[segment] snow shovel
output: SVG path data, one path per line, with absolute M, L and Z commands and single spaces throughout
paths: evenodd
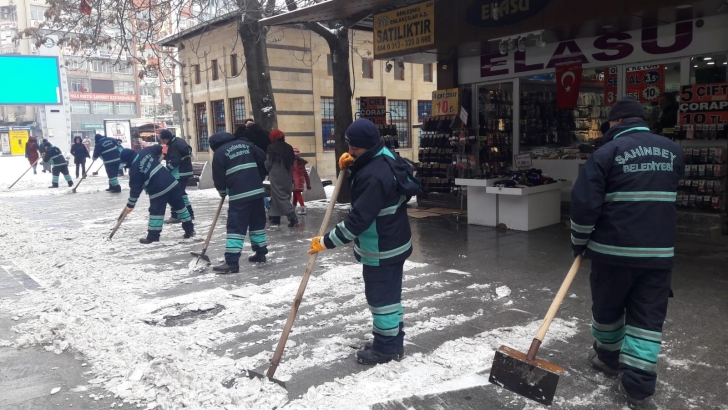
M 92 174 L 92 176 L 98 176 L 98 174 L 100 170 L 104 165 L 103 162 L 100 167 L 95 171 Z M 92 167 L 89 167 L 89 171 L 90 169 Z M 94 160 L 95 162 L 95 159 Z
M 571 267 L 547 313 L 541 326 L 529 349 L 528 353 L 524 354 L 506 346 L 502 346 L 496 351 L 489 378 L 489 382 L 504 388 L 527 398 L 545 405 L 551 405 L 554 397 L 559 378 L 563 373 L 565 368 L 536 358 L 540 346 L 543 341 L 547 331 L 557 312 L 582 262 L 582 256 L 578 255 L 575 259 Z
M 87 173 L 84 173 L 82 177 L 76 184 L 72 190 L 72 193 L 76 193 L 76 190 L 83 180 L 87 177 Z M 91 168 L 96 160 L 94 159 L 89 167 L 89 171 Z
M 225 197 L 221 197 L 216 213 L 206 239 L 203 246 L 203 249 L 201 253 L 190 252 L 192 256 L 196 256 L 197 258 L 195 265 L 196 267 L 200 259 L 203 259 L 208 265 L 211 263 L 210 259 L 206 254 L 212 235 L 222 208 L 225 201 Z
M 39 162 L 41 158 L 39 157 L 21 176 L 11 185 L 10 185 L 8 189 L 11 189 L 23 176 Z
M 274 354 L 270 361 L 270 365 L 264 377 L 262 374 L 248 370 L 248 377 L 252 379 L 253 377 L 261 378 L 265 377 L 285 388 L 285 383 L 279 380 L 273 378 L 282 357 L 284 349 L 298 311 L 300 305 L 309 279 L 314 267 L 318 253 L 314 253 L 309 256 L 309 260 L 286 323 L 283 330 Z M 345 177 L 346 169 L 342 169 L 339 174 L 334 191 L 332 195 L 318 235 L 323 236 L 326 232 L 337 198 Z
M 123 211 L 122 209 L 122 212 L 118 218 L 117 221 L 116 225 L 113 229 L 109 237 L 109 240 L 111 240 L 117 231 L 128 214 L 126 211 L 126 205 Z

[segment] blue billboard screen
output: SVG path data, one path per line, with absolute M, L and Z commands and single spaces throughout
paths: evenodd
M 0 76 L 3 80 L 3 85 L 0 89 L 0 105 L 49 105 L 62 103 L 59 67 L 58 59 L 54 57 L 45 57 L 0 55 Z

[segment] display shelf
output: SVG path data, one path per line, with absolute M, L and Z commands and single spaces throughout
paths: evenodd
M 486 191 L 488 194 L 510 195 L 525 196 L 555 190 L 559 190 L 563 188 L 572 186 L 570 181 L 560 181 L 555 183 L 545 185 L 521 188 L 510 188 L 489 186 Z

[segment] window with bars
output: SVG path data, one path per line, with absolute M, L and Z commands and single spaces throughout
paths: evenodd
M 423 81 L 426 82 L 433 82 L 433 67 L 431 63 L 429 64 L 424 64 L 423 67 Z
M 213 110 L 214 115 L 213 126 L 214 132 L 225 132 L 226 130 L 225 117 L 225 113 L 224 100 L 220 100 L 216 101 L 211 102 Z
M 229 102 L 231 113 L 231 117 L 234 131 L 240 126 L 244 126 L 246 117 L 245 105 L 245 101 L 243 97 L 239 98 L 234 98 L 229 100 Z
M 199 103 L 194 105 L 195 111 L 195 119 L 197 135 L 197 151 L 209 151 L 209 144 L 207 122 L 208 122 L 206 108 L 206 103 Z
M 397 136 L 400 148 L 407 148 L 411 147 L 410 140 L 410 128 L 409 105 L 409 101 L 405 100 L 389 100 L 389 110 L 391 114 L 391 122 L 396 126 L 398 134 Z
M 334 126 L 334 99 L 330 97 L 321 97 L 321 111 L 322 133 L 322 139 L 323 149 L 326 151 L 331 151 L 335 149 Z

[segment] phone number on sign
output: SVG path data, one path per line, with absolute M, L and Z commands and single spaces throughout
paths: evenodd
M 414 47 L 420 45 L 420 44 L 425 45 L 432 43 L 432 38 L 431 34 L 426 36 L 418 37 L 413 39 L 409 39 L 390 42 L 377 46 L 377 52 L 395 51 L 406 48 Z

